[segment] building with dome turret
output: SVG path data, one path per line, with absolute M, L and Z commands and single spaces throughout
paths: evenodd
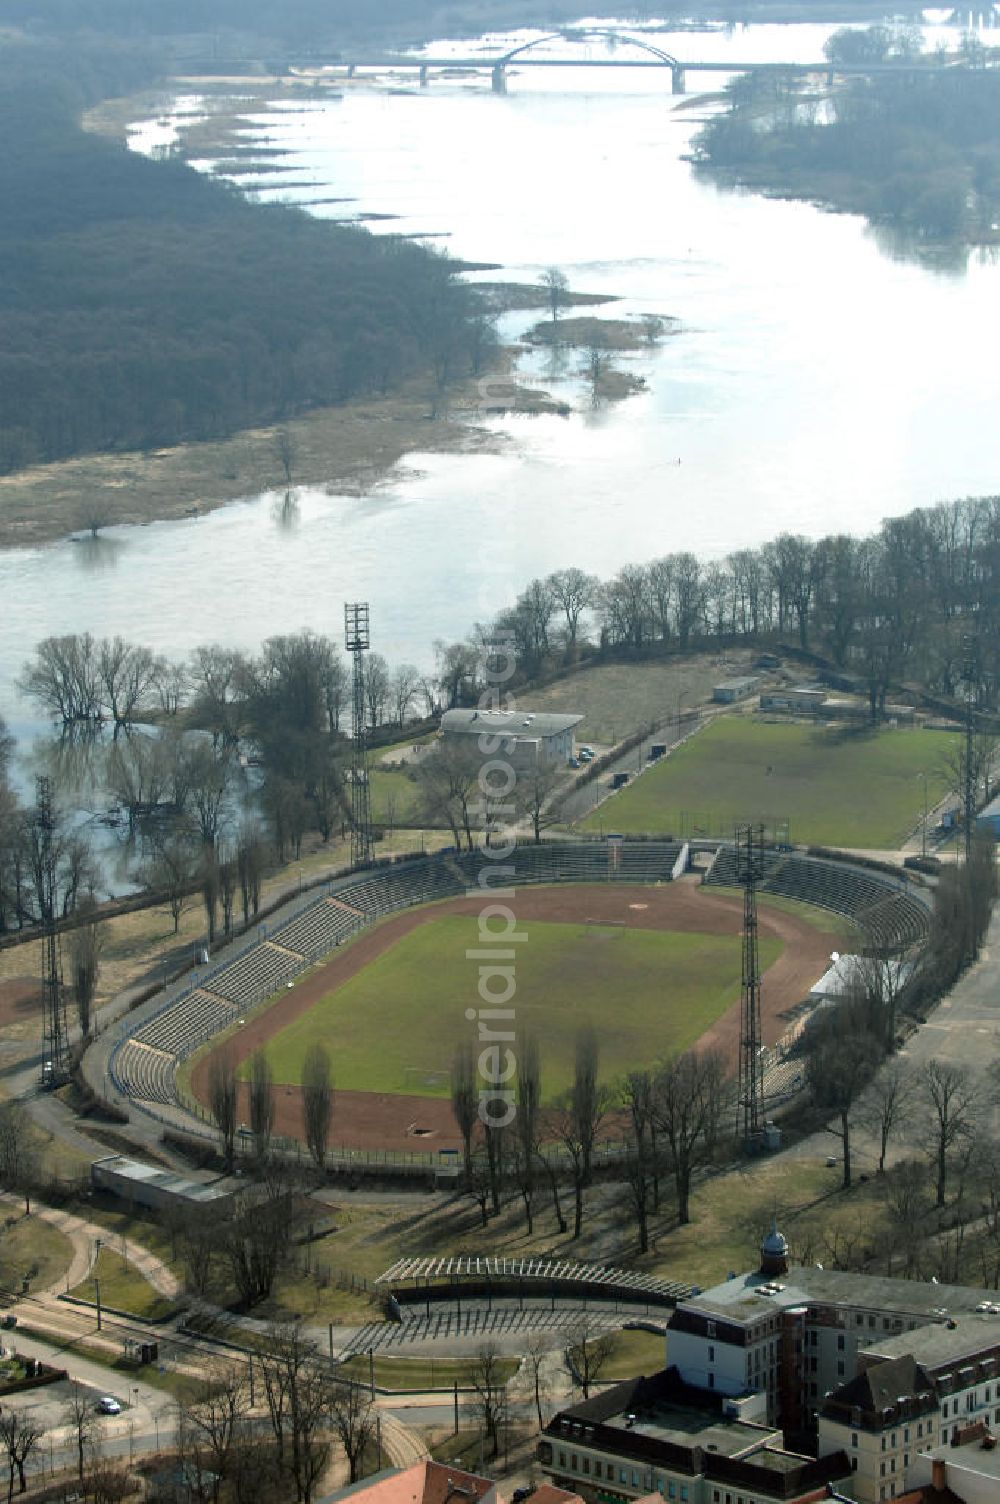
M 759 1267 L 680 1301 L 667 1324 L 666 1360 L 690 1386 L 726 1396 L 741 1417 L 783 1427 L 787 1435 L 811 1430 L 827 1398 L 858 1375 L 860 1355 L 892 1338 L 897 1348 L 906 1346 L 906 1335 L 961 1316 L 991 1314 L 1000 1335 L 1000 1306 L 990 1308 L 997 1292 L 857 1273 L 794 1265 L 788 1242 L 775 1222 L 762 1240 Z

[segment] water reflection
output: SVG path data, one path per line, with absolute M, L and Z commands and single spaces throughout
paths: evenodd
M 111 570 L 117 566 L 125 549 L 124 541 L 104 533 L 88 533 L 73 538 L 77 560 L 84 570 L 95 573 Z
M 289 488 L 280 499 L 276 499 L 272 508 L 272 516 L 281 530 L 287 532 L 292 532 L 298 527 L 300 520 L 300 510 L 297 492 Z

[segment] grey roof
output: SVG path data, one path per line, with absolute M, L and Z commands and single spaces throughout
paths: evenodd
M 810 1304 L 841 1305 L 889 1315 L 922 1317 L 929 1321 L 936 1316 L 975 1312 L 978 1305 L 996 1298 L 996 1292 L 964 1286 L 936 1284 L 882 1276 L 791 1266 L 786 1274 L 777 1277 L 755 1272 L 740 1275 L 680 1303 L 679 1308 L 744 1323 L 766 1314 L 767 1310 L 783 1310 Z M 772 1294 L 759 1294 L 760 1286 L 781 1287 Z
M 91 1171 L 109 1172 L 122 1179 L 133 1183 L 149 1185 L 168 1194 L 196 1202 L 208 1202 L 227 1198 L 233 1193 L 229 1190 L 187 1178 L 171 1170 L 121 1156 L 109 1156 L 93 1162 Z
M 825 1399 L 822 1413 L 828 1418 L 845 1424 L 845 1411 L 861 1411 L 856 1423 L 862 1424 L 864 1418 L 875 1418 L 876 1422 L 895 1424 L 907 1404 L 916 1405 L 921 1414 L 936 1409 L 936 1400 L 930 1379 L 913 1357 L 908 1355 L 876 1363 L 837 1389 Z
M 1000 795 L 996 795 L 978 814 L 976 819 L 983 820 L 993 820 L 1000 817 Z
M 931 1373 L 1000 1346 L 1000 1314 L 975 1313 L 933 1322 L 910 1331 L 872 1342 L 864 1354 L 889 1359 L 910 1354 Z
M 524 739 L 534 739 L 556 735 L 571 729 L 585 718 L 579 714 L 560 714 L 548 712 L 535 712 L 525 708 L 514 711 L 497 712 L 468 709 L 447 710 L 441 717 L 441 731 L 473 734 L 502 735 Z

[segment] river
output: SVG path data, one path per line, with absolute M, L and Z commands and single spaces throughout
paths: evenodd
M 1000 269 L 985 256 L 939 270 L 893 254 L 858 218 L 717 188 L 696 176 L 685 158 L 706 107 L 696 91 L 719 88 L 719 75 L 689 74 L 686 100 L 670 97 L 668 72 L 537 70 L 514 74 L 506 97 L 491 94 L 488 78 L 436 81 L 428 88 L 349 87 L 341 98 L 284 103 L 255 117 L 248 134 L 285 151 L 295 174 L 255 181 L 261 197 L 352 198 L 351 205 L 316 204 L 313 212 L 397 215 L 372 222 L 377 232 L 434 234 L 455 256 L 502 263 L 511 280 L 534 279 L 548 265 L 563 268 L 574 287 L 623 297 L 613 312 L 665 314 L 680 319 L 681 331 L 629 362 L 647 389 L 621 404 L 592 409 L 574 372 L 553 369 L 554 390 L 579 404 L 573 416 L 494 419 L 507 446 L 496 455 L 415 455 L 371 495 L 361 499 L 308 490 L 299 494 L 296 525 L 283 525 L 273 495 L 251 498 L 195 519 L 111 531 L 94 546 L 67 543 L 0 554 L 0 709 L 29 733 L 13 682 L 31 644 L 47 634 L 87 629 L 98 635 L 119 632 L 175 657 L 208 640 L 254 648 L 266 635 L 308 627 L 340 637 L 344 599 L 371 601 L 373 644 L 391 660 L 429 664 L 433 639 L 455 637 L 511 599 L 529 578 L 571 563 L 606 576 L 624 563 L 686 548 L 715 558 L 781 532 L 868 531 L 883 517 L 944 498 L 996 491 L 1000 477 L 1000 428 L 995 419 L 995 351 L 1000 345 Z M 680 57 L 790 60 L 818 58 L 829 26 L 765 26 L 656 36 L 656 44 Z M 134 128 L 135 149 L 155 150 L 176 128 L 170 114 Z

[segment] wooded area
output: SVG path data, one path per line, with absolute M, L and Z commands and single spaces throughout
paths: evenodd
M 972 35 L 964 41 L 960 66 L 928 59 L 926 72 L 902 71 L 840 80 L 834 90 L 821 96 L 814 83 L 781 69 L 738 77 L 729 87 L 730 111 L 710 121 L 697 139 L 700 156 L 709 168 L 790 195 L 812 197 L 898 225 L 921 237 L 975 241 L 992 240 L 1000 193 L 1000 146 L 996 145 L 1000 115 L 1000 74 L 988 68 L 982 43 Z M 832 62 L 913 61 L 913 48 L 884 26 L 834 34 L 826 47 Z
M 0 473 L 87 452 L 139 449 L 212 438 L 369 393 L 383 394 L 420 372 L 435 390 L 482 359 L 490 330 L 473 292 L 455 279 L 453 263 L 430 249 L 392 237 L 375 237 L 363 228 L 325 223 L 291 207 L 258 205 L 177 161 L 153 162 L 80 129 L 78 115 L 104 91 L 135 86 L 156 76 L 148 54 L 126 48 L 73 60 L 60 48 L 26 44 L 9 50 L 7 78 L 0 90 L 0 129 L 19 146 L 0 161 L 0 251 L 5 269 L 0 310 Z

